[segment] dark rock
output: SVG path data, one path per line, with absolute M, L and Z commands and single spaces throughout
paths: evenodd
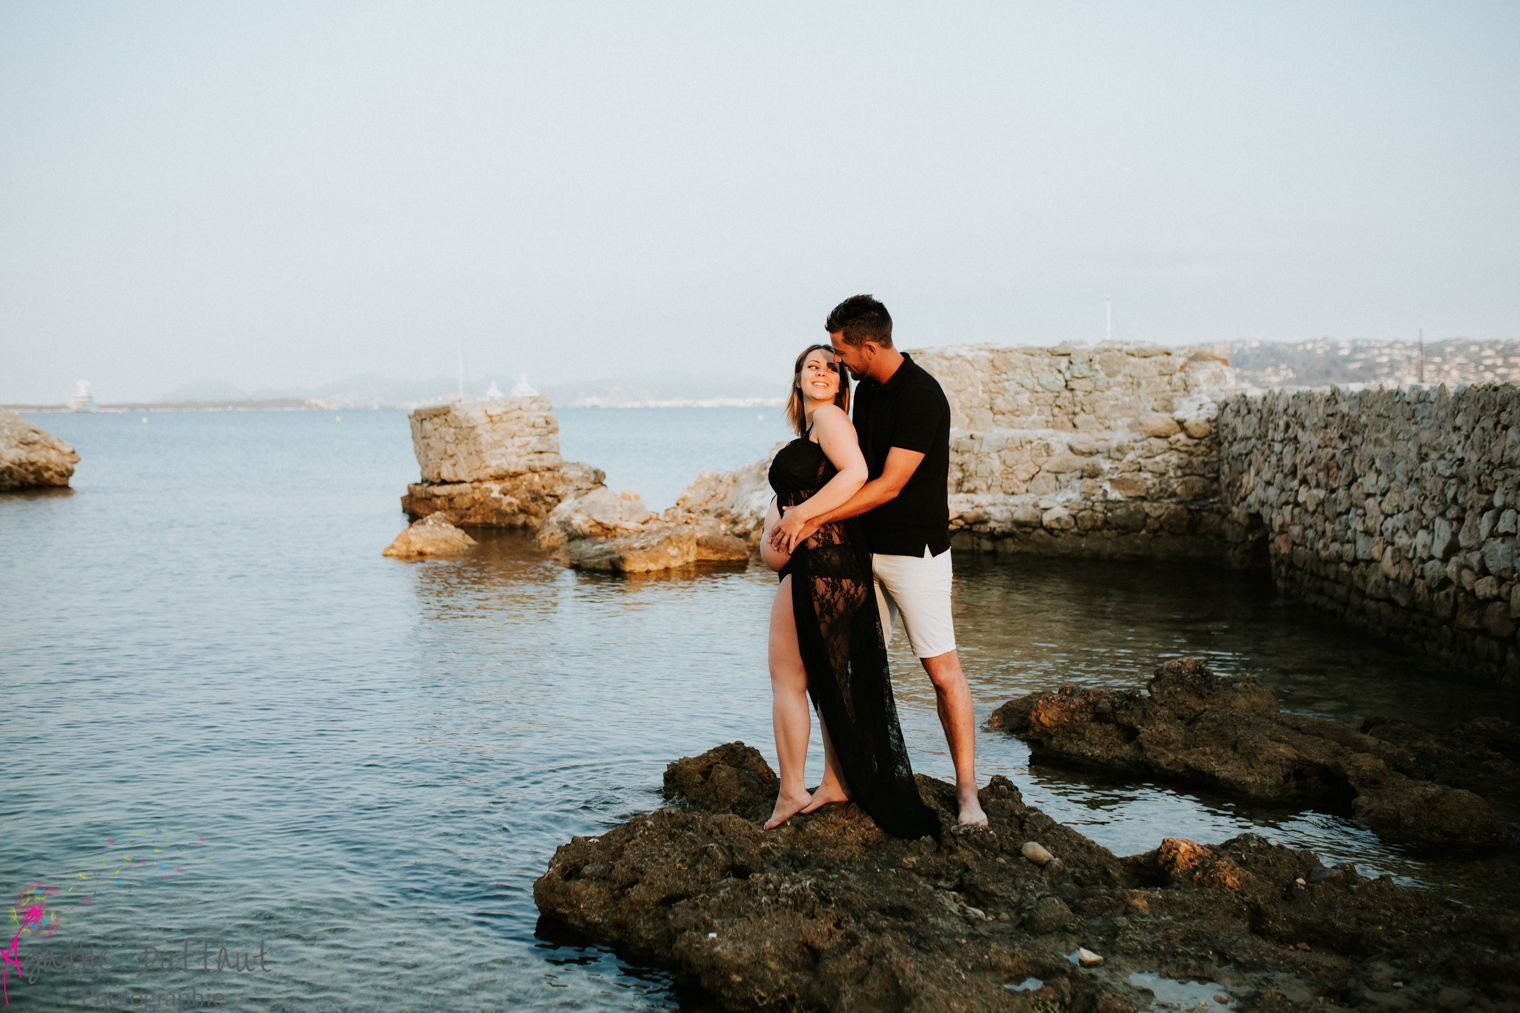
M 664 789 L 667 797 L 681 796 L 705 810 L 714 813 L 734 813 L 753 820 L 763 820 L 769 813 L 779 789 L 779 780 L 759 751 L 741 742 L 723 744 L 695 758 L 683 758 L 668 765 L 664 774 Z
M 1006 729 L 1029 742 L 1033 761 L 1196 783 L 1259 801 L 1303 805 L 1324 805 L 1351 811 L 1385 837 L 1421 844 L 1503 847 L 1511 838 L 1507 826 L 1493 815 L 1488 801 L 1468 790 L 1446 788 L 1428 779 L 1428 772 L 1458 770 L 1460 763 L 1409 733 L 1393 742 L 1331 722 L 1278 713 L 1270 692 L 1248 677 L 1226 679 L 1215 676 L 1197 659 L 1181 659 L 1162 664 L 1148 684 L 1149 695 L 1134 689 L 1097 689 L 1063 686 L 1053 693 L 1031 694 L 1007 702 L 990 716 L 989 727 Z M 1497 749 L 1490 749 L 1483 771 L 1516 770 Z M 1507 721 L 1484 726 L 1494 742 L 1509 742 Z
M 1213 674 L 1199 659 L 1182 658 L 1164 662 L 1156 671 L 1146 686 L 1152 697 L 1163 707 L 1185 718 L 1192 718 L 1207 707 L 1219 707 L 1235 710 L 1277 713 L 1278 707 L 1275 695 L 1250 676 L 1220 677 Z
M 1487 716 L 1477 718 L 1443 732 L 1425 728 L 1406 722 L 1375 718 L 1365 720 L 1359 730 L 1399 752 L 1395 767 L 1405 774 L 1468 790 L 1479 790 L 1486 797 L 1520 803 L 1520 726 L 1502 718 Z
M 768 832 L 737 813 L 768 814 L 777 785 L 759 753 L 736 742 L 669 766 L 666 784 L 684 807 L 663 809 L 560 847 L 533 889 L 548 932 L 564 930 L 632 956 L 672 964 L 730 1010 L 1114 1010 L 1144 1008 L 1149 1000 L 1127 980 L 1137 970 L 1179 979 L 1217 981 L 1248 1008 L 1310 1009 L 1303 995 L 1333 1000 L 1364 979 L 1374 965 L 1404 982 L 1410 1002 L 1431 1004 L 1445 989 L 1465 989 L 1494 1001 L 1520 992 L 1520 917 L 1459 906 L 1384 879 L 1366 880 L 1349 867 L 1323 871 L 1316 857 L 1245 835 L 1213 847 L 1170 838 L 1154 851 L 1122 860 L 1025 803 L 1012 783 L 998 776 L 979 794 L 990 819 L 987 831 L 906 842 L 884 834 L 855 806 L 832 806 Z M 920 795 L 949 822 L 955 801 L 953 786 L 920 776 Z M 1062 858 L 1042 869 L 1022 859 L 1020 848 L 1033 839 Z M 1066 957 L 1083 946 L 1104 955 L 1102 966 L 1080 970 Z M 1262 1003 L 1272 990 L 1286 990 L 1302 1005 Z M 1043 983 L 1036 991 L 1011 990 L 1031 977 Z
M 1073 914 L 1066 904 L 1058 897 L 1045 897 L 1036 902 L 1028 917 L 1027 926 L 1029 931 L 1038 934 L 1047 934 L 1067 927 L 1073 921 Z

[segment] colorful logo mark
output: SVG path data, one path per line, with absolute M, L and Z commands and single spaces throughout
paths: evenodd
M 212 862 L 210 848 L 203 835 L 190 835 L 187 825 L 174 834 L 164 825 L 156 834 L 144 829 L 105 839 L 105 845 L 95 856 L 81 860 L 78 867 L 66 876 L 67 887 L 47 885 L 43 880 L 29 884 L 17 892 L 11 911 L 11 923 L 17 927 L 9 949 L 0 954 L 4 960 L 3 973 L 6 978 L 12 965 L 21 974 L 18 946 L 22 936 L 48 938 L 61 929 L 82 907 L 92 907 L 112 894 L 138 889 L 185 873 Z M 8 987 L 4 999 L 8 1006 Z

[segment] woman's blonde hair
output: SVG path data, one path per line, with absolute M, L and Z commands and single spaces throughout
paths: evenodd
M 822 350 L 828 353 L 829 366 L 839 375 L 839 386 L 834 400 L 835 404 L 848 413 L 850 400 L 850 386 L 848 372 L 834 361 L 834 348 L 829 344 L 813 344 L 804 349 L 796 359 L 790 394 L 785 409 L 785 417 L 795 432 L 801 436 L 806 419 L 804 399 L 800 389 L 800 381 L 801 371 L 808 356 L 814 351 Z

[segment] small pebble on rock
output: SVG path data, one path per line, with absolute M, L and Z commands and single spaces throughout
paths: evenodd
M 1091 951 L 1084 948 L 1079 948 L 1078 953 L 1078 962 L 1084 967 L 1093 967 L 1102 963 L 1105 958 Z
M 1223 994 L 1216 994 L 1214 997 L 1215 1002 L 1222 1004 L 1226 1004 L 1230 1001 L 1228 996 Z
M 1296 944 L 1296 949 L 1303 951 L 1308 951 L 1311 949 L 1310 945 L 1306 942 L 1300 942 Z
M 1025 843 L 1021 850 L 1023 857 L 1038 865 L 1043 866 L 1052 860 L 1053 856 L 1050 852 L 1038 843 L 1031 841 Z
M 1306 886 L 1306 880 L 1302 877 L 1295 879 L 1296 884 L 1301 887 Z

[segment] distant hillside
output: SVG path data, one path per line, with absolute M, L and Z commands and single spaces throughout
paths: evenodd
M 1230 344 L 1228 354 L 1242 384 L 1261 387 L 1294 386 L 1318 386 L 1349 383 L 1420 382 L 1420 359 L 1418 342 L 1397 342 L 1362 339 L 1340 340 L 1325 338 L 1294 343 L 1242 342 Z M 1490 381 L 1520 381 L 1520 340 L 1480 341 L 1459 338 L 1428 342 L 1424 345 L 1424 383 L 1448 383 Z

